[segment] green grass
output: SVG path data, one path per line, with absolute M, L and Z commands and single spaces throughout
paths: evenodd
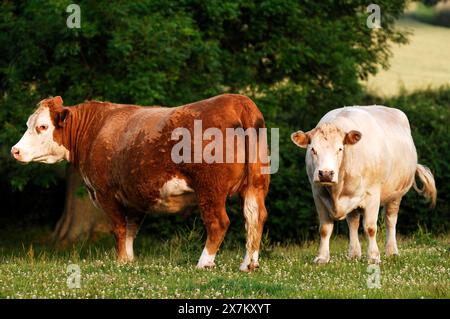
M 7 298 L 450 298 L 450 257 L 448 237 L 433 237 L 420 232 L 414 237 L 400 239 L 399 243 L 400 257 L 388 259 L 384 258 L 380 266 L 381 276 L 381 288 L 367 288 L 367 261 L 348 261 L 345 256 L 347 249 L 347 240 L 341 237 L 333 238 L 331 244 L 332 259 L 328 265 L 319 266 L 312 263 L 318 244 L 310 241 L 302 245 L 267 245 L 261 256 L 261 268 L 252 273 L 240 273 L 237 268 L 245 251 L 233 242 L 226 241 L 216 260 L 216 268 L 211 270 L 195 270 L 195 264 L 200 254 L 202 245 L 198 234 L 194 231 L 181 233 L 167 241 L 157 240 L 153 237 L 143 236 L 137 237 L 137 262 L 123 265 L 116 263 L 112 240 L 108 239 L 92 244 L 82 244 L 65 251 L 57 251 L 33 240 L 37 236 L 18 232 L 14 237 L 26 239 L 3 238 L 0 253 L 0 298 Z M 81 289 L 69 289 L 66 284 L 69 274 L 66 267 L 70 264 L 78 264 L 81 270 Z

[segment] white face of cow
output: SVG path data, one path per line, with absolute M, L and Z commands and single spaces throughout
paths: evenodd
M 51 120 L 49 107 L 44 106 L 40 106 L 29 118 L 27 122 L 28 129 L 18 143 L 12 147 L 11 152 L 12 157 L 21 163 L 38 162 L 52 164 L 69 158 L 69 152 L 66 148 L 55 141 L 53 135 L 55 127 Z
M 345 146 L 357 143 L 361 137 L 361 133 L 357 131 L 351 131 L 346 134 L 333 125 L 329 124 L 325 124 L 306 133 L 299 131 L 292 134 L 291 138 L 294 143 L 300 147 L 308 149 L 307 156 L 313 168 L 313 181 L 322 185 L 333 185 L 338 183 L 339 177 L 339 170 L 343 161 Z

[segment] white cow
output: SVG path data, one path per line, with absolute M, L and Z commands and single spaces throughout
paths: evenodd
M 367 255 L 369 263 L 380 263 L 380 253 L 376 242 L 377 220 L 380 206 L 386 206 L 386 241 L 385 252 L 387 256 L 398 254 L 395 231 L 399 206 L 402 198 L 412 186 L 421 194 L 431 200 L 434 207 L 437 193 L 433 176 L 428 168 L 417 163 L 417 153 L 413 142 L 407 117 L 401 110 L 381 106 L 365 106 L 361 107 L 345 107 L 330 111 L 322 118 L 315 128 L 308 132 L 297 131 L 291 135 L 292 141 L 298 146 L 306 149 L 306 168 L 320 222 L 320 234 L 321 238 L 319 252 L 314 261 L 318 263 L 327 263 L 330 259 L 329 242 L 335 220 L 347 219 L 350 237 L 349 258 L 360 258 L 361 248 L 358 237 L 360 214 L 364 216 L 364 229 L 369 241 Z M 416 173 L 423 183 L 423 189 L 419 190 L 414 182 Z

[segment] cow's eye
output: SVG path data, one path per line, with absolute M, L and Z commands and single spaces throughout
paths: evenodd
M 40 125 L 39 127 L 38 125 L 36 129 L 38 133 L 42 132 L 48 129 L 48 125 Z
M 315 155 L 317 155 L 317 153 L 315 149 L 313 148 L 311 148 L 311 152 Z
M 343 149 L 341 146 L 338 151 L 340 152 L 344 150 Z

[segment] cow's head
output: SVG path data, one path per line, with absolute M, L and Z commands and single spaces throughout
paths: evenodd
M 12 157 L 18 161 L 23 163 L 36 162 L 40 162 L 49 164 L 58 162 L 69 157 L 69 151 L 63 146 L 60 138 L 62 129 L 69 110 L 63 107 L 63 100 L 59 95 L 58 97 L 50 98 L 43 100 L 38 104 L 38 109 L 28 118 L 27 125 L 27 130 L 17 144 L 12 147 L 11 152 Z
M 313 182 L 325 185 L 332 185 L 338 182 L 339 169 L 341 166 L 345 149 L 348 145 L 352 145 L 358 142 L 361 138 L 361 132 L 353 130 L 348 132 L 344 132 L 332 124 L 323 124 L 308 132 L 297 131 L 291 135 L 292 141 L 300 147 L 307 149 L 306 157 L 309 157 L 313 170 Z

